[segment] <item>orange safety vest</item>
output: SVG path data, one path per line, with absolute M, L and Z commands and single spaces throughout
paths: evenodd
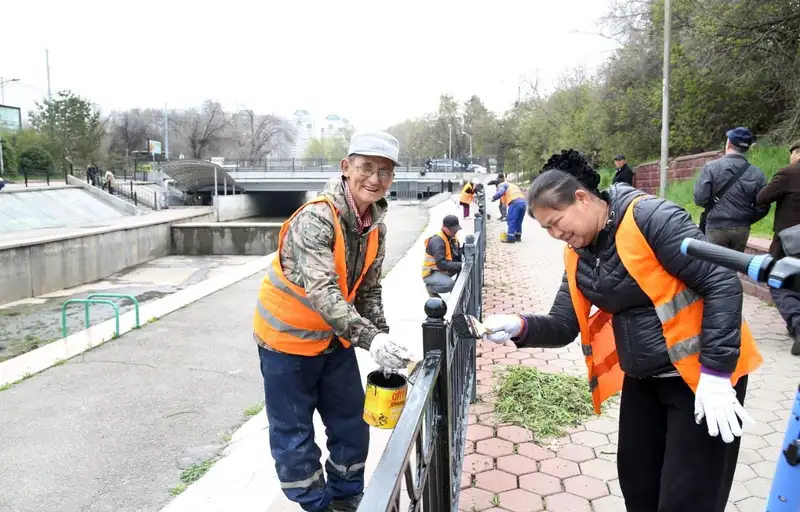
M 436 268 L 436 261 L 434 257 L 427 252 L 428 243 L 432 237 L 425 238 L 425 255 L 422 268 L 422 278 L 429 277 Z M 445 243 L 445 257 L 447 261 L 452 261 L 452 253 L 450 244 L 447 235 L 440 231 L 435 236 L 439 236 Z
M 473 192 L 468 192 L 468 188 L 472 187 L 471 183 L 467 183 L 463 188 L 460 195 L 459 199 L 460 203 L 470 204 L 473 200 L 474 194 L 474 188 L 472 188 Z
M 696 391 L 700 376 L 701 366 L 699 361 L 704 301 L 681 281 L 667 272 L 658 260 L 634 219 L 633 208 L 640 198 L 636 198 L 628 208 L 618 228 L 615 239 L 618 253 L 625 268 L 653 303 L 657 314 L 661 321 L 670 359 L 680 375 L 692 390 Z M 591 304 L 578 288 L 576 279 L 579 256 L 574 249 L 567 247 L 565 251 L 565 263 L 570 293 L 580 328 L 582 348 L 588 371 L 588 377 L 595 413 L 600 415 L 602 402 L 622 390 L 623 373 L 619 365 L 610 313 L 600 310 L 590 315 Z M 741 342 L 738 362 L 730 382 L 735 385 L 739 378 L 756 370 L 763 361 L 747 322 L 743 320 L 741 326 Z
M 338 218 L 338 210 L 328 198 L 320 196 L 300 207 L 282 226 L 279 234 L 277 251 L 273 261 L 261 285 L 254 318 L 254 331 L 260 340 L 280 352 L 297 355 L 310 356 L 318 355 L 327 349 L 334 335 L 332 329 L 308 301 L 305 289 L 291 282 L 285 277 L 280 261 L 280 256 L 287 231 L 292 220 L 309 204 L 324 202 L 329 205 L 334 214 L 334 233 L 333 256 L 339 287 L 345 299 L 352 304 L 355 300 L 357 289 L 377 256 L 379 235 L 377 229 L 373 229 L 368 235 L 364 265 L 361 273 L 351 290 L 347 290 L 348 274 L 346 261 L 344 236 Z M 350 341 L 339 337 L 343 346 L 350 347 Z
M 500 199 L 502 204 L 506 205 L 506 206 L 516 199 L 524 198 L 524 195 L 520 189 L 517 185 L 513 183 L 507 182 L 508 186 L 505 192 Z

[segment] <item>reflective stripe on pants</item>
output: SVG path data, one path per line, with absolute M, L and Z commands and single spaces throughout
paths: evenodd
M 369 443 L 369 427 L 363 420 L 364 393 L 354 349 L 340 347 L 329 353 L 311 357 L 291 355 L 268 350 L 258 346 L 264 384 L 271 453 L 284 494 L 304 510 L 312 512 L 324 510 L 333 499 L 344 498 L 360 494 L 364 487 L 364 469 Z M 330 454 L 326 464 L 327 484 L 323 475 L 320 449 L 314 441 L 313 415 L 315 410 L 319 412 L 327 431 L 327 444 Z

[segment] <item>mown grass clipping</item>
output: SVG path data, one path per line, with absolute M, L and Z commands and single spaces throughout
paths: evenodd
M 566 427 L 574 426 L 593 413 L 592 401 L 586 381 L 566 374 L 553 374 L 541 372 L 532 367 L 522 366 L 512 366 L 505 369 L 500 373 L 497 394 L 496 412 L 501 422 L 513 423 L 531 430 L 536 438 L 547 438 L 564 436 Z

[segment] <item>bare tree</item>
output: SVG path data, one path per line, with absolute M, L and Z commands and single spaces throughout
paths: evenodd
M 225 130 L 230 124 L 230 118 L 224 111 L 219 103 L 207 100 L 200 111 L 191 109 L 181 114 L 178 120 L 180 132 L 187 141 L 192 157 L 196 159 L 201 159 L 206 151 L 211 149 L 225 138 Z
M 283 146 L 293 143 L 295 135 L 293 131 L 286 121 L 274 115 L 257 115 L 251 110 L 244 110 L 239 114 L 245 118 L 249 146 L 248 159 L 251 161 L 257 161 L 267 157 L 271 153 Z

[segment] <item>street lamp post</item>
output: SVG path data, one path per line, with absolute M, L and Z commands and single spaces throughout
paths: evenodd
M 452 124 L 448 124 L 449 132 L 449 150 L 448 154 L 450 169 L 451 173 L 454 169 L 453 161 L 452 146 Z
M 10 79 L 4 79 L 0 76 L 0 104 L 5 104 L 4 95 L 4 88 L 5 84 L 14 82 L 18 82 L 19 80 L 18 78 Z
M 668 173 L 669 137 L 669 96 L 670 62 L 671 26 L 671 4 L 670 0 L 665 0 L 664 7 L 664 39 L 663 62 L 662 107 L 662 122 L 661 145 L 659 194 L 662 198 L 666 196 L 666 192 Z
M 472 161 L 473 153 L 473 141 L 472 136 L 465 131 L 462 131 L 462 134 L 466 135 L 468 137 L 469 141 L 469 154 L 470 162 Z

